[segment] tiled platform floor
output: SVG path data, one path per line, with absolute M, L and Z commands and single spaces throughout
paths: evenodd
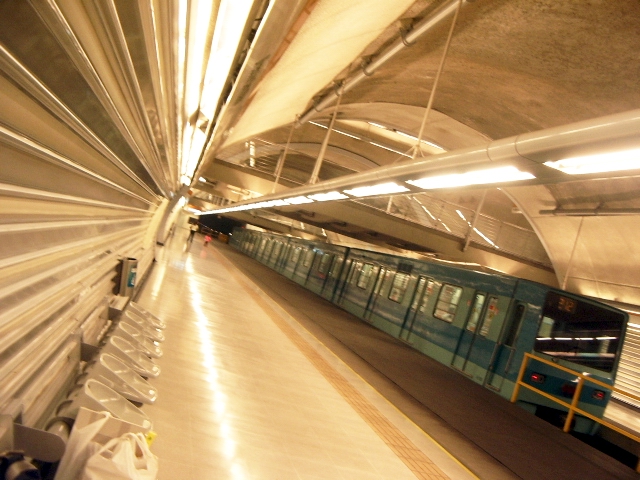
M 163 249 L 161 256 L 137 301 L 167 323 L 163 357 L 157 361 L 162 370 L 161 376 L 153 381 L 160 391 L 157 404 L 143 408 L 153 421 L 158 437 L 151 448 L 160 458 L 160 479 L 445 479 L 476 478 L 386 401 L 219 254 L 214 244 L 204 247 L 198 235 L 190 248 L 185 248 L 186 231 L 178 231 Z

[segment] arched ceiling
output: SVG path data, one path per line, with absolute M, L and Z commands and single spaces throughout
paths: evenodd
M 640 4 L 636 1 L 555 2 L 524 0 L 480 0 L 462 3 L 438 85 L 433 93 L 434 83 L 443 54 L 453 15 L 446 16 L 357 82 L 350 81 L 410 34 L 412 29 L 456 1 L 376 2 L 346 2 L 323 0 L 308 3 L 307 16 L 277 62 L 256 81 L 246 102 L 224 131 L 215 130 L 200 173 L 208 180 L 219 162 L 240 164 L 243 174 L 274 178 L 278 158 L 291 138 L 278 190 L 307 183 L 333 113 L 338 112 L 320 174 L 320 182 L 355 172 L 411 161 L 412 148 L 417 138 L 431 95 L 433 100 L 422 138 L 449 152 L 485 145 L 491 141 L 639 109 L 640 37 Z M 481 213 L 509 228 L 515 226 L 534 231 L 548 258 L 531 261 L 498 252 L 480 240 L 464 248 L 465 239 L 456 238 L 445 247 L 447 231 L 403 232 L 404 211 L 396 212 L 395 227 L 384 228 L 385 221 L 374 218 L 358 221 L 365 216 L 346 203 L 270 211 L 369 241 L 426 250 L 450 259 L 477 261 L 496 268 L 533 277 L 583 293 L 633 303 L 640 301 L 640 292 L 633 268 L 617 265 L 613 272 L 608 263 L 625 251 L 629 258 L 619 263 L 637 265 L 640 255 L 634 241 L 639 225 L 633 212 L 639 207 L 637 171 L 619 173 L 618 178 L 551 180 L 535 185 L 486 189 L 431 191 L 428 198 L 467 208 L 473 215 L 480 205 Z M 262 168 L 250 167 L 249 141 L 258 146 L 256 158 L 265 157 Z M 437 148 L 424 146 L 420 159 L 439 154 Z M 564 209 L 582 209 L 583 216 L 560 215 Z M 595 215 L 614 208 L 623 215 Z M 338 109 L 335 94 L 346 84 Z M 252 219 L 247 213 L 234 213 L 239 218 Z M 296 115 L 306 121 L 296 126 Z

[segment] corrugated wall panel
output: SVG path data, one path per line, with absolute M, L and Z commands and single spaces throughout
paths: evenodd
M 80 342 L 97 343 L 108 325 L 108 301 L 117 291 L 118 264 L 123 257 L 138 258 L 138 279 L 142 278 L 153 264 L 157 233 L 169 203 L 165 196 L 177 187 L 176 160 L 166 158 L 166 151 L 177 152 L 176 144 L 166 144 L 166 138 L 176 138 L 176 134 L 153 130 L 142 98 L 161 98 L 160 92 L 140 92 L 132 69 L 120 69 L 114 58 L 128 58 L 127 45 L 108 2 L 100 5 L 71 4 L 62 1 L 34 2 L 7 0 L 0 3 L 0 386 L 0 412 L 14 411 L 20 405 L 24 424 L 41 428 L 59 400 L 65 396 L 80 367 Z M 175 113 L 164 111 L 163 127 L 170 125 Z M 120 37 L 105 36 L 105 26 Z M 159 52 L 166 61 L 174 53 Z M 145 88 L 156 88 L 149 82 Z
M 625 340 L 615 383 L 617 387 L 635 395 L 640 397 L 640 382 L 638 378 L 638 373 L 640 370 L 640 324 L 633 323 L 629 323 L 627 329 L 627 334 Z M 614 393 L 613 397 L 640 409 L 640 402 L 632 398 Z M 638 320 L 637 316 L 634 320 Z

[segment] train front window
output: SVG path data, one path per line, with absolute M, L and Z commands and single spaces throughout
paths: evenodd
M 623 332 L 625 323 L 625 315 L 605 307 L 554 292 L 549 292 L 546 299 L 536 340 L 534 350 L 548 355 L 607 372 L 611 372 L 615 365 L 616 356 Z

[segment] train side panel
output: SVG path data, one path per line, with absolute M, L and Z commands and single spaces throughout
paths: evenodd
M 315 252 L 315 256 L 306 280 L 305 287 L 317 294 L 329 299 L 331 298 L 337 277 L 339 274 L 340 266 L 345 256 L 348 249 L 344 247 L 329 245 L 318 245 L 314 246 Z
M 585 372 L 613 385 L 628 317 L 625 313 L 597 302 L 532 282 L 507 276 L 357 249 L 352 249 L 299 239 L 251 233 L 232 240 L 232 244 L 274 269 L 383 331 L 410 344 L 416 349 L 463 374 L 506 398 L 511 396 L 526 351 L 576 371 Z M 533 359 L 525 373 L 523 381 L 569 403 L 575 389 L 576 375 L 553 368 Z M 526 389 L 520 389 L 519 404 L 535 413 L 554 411 L 563 414 L 563 408 L 541 395 Z M 587 384 L 580 399 L 579 407 L 597 416 L 602 415 L 610 394 Z M 595 422 L 577 415 L 574 430 L 593 434 Z

